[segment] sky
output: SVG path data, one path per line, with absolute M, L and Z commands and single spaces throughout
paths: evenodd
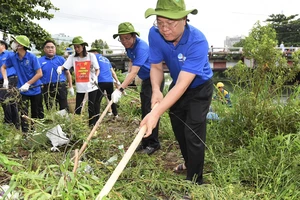
M 51 34 L 63 33 L 71 37 L 82 36 L 84 40 L 90 44 L 97 39 L 101 39 L 107 43 L 110 48 L 123 48 L 117 39 L 113 39 L 112 35 L 118 32 L 118 25 L 123 22 L 131 22 L 135 28 L 136 31 L 140 32 L 140 37 L 148 43 L 148 32 L 155 19 L 155 16 L 151 16 L 145 19 L 144 14 L 148 8 L 155 8 L 157 0 L 86 0 L 51 0 L 52 4 L 60 9 L 59 11 L 51 11 L 56 16 L 50 20 L 45 19 L 37 21 L 43 28 Z M 300 14 L 299 7 L 299 0 L 291 0 L 287 1 L 277 0 L 220 0 L 185 0 L 187 10 L 195 8 L 199 10 L 197 15 L 188 15 L 189 23 L 202 31 L 208 40 L 209 46 L 220 47 L 224 47 L 224 41 L 228 35 L 229 37 L 240 36 L 247 36 L 256 22 L 260 21 L 261 24 L 265 24 L 265 20 L 272 14 L 283 14 L 287 16 L 295 14 Z

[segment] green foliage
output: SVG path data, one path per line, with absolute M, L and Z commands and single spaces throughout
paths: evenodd
M 118 78 L 121 83 L 125 80 L 126 76 L 126 75 L 122 73 L 122 70 L 119 70 L 115 69 L 115 72 Z
M 293 85 L 286 85 L 286 83 L 293 82 L 295 77 L 299 72 L 299 52 L 293 53 L 293 67 L 287 65 L 287 61 L 278 50 L 274 49 L 274 45 L 277 43 L 275 31 L 271 26 L 261 26 L 258 22 L 254 27 L 249 35 L 245 40 L 244 50 L 247 58 L 255 60 L 251 68 L 241 63 L 240 63 L 226 71 L 226 74 L 232 82 L 234 95 L 232 96 L 233 108 L 228 108 L 214 102 L 212 106 L 221 119 L 218 123 L 212 123 L 209 127 L 208 143 L 212 143 L 208 153 L 207 163 L 214 171 L 213 182 L 218 185 L 238 184 L 243 186 L 243 190 L 255 192 L 254 199 L 298 199 L 300 195 L 297 189 L 300 185 L 298 174 L 299 168 L 299 159 L 300 154 L 299 149 L 299 131 L 300 124 L 298 118 L 300 110 L 299 103 L 300 88 L 297 84 Z
M 33 0 L 29 2 L 24 0 L 14 1 L 10 0 L 8 1 L 1 1 L 0 14 L 1 12 L 0 26 L 0 30 L 4 32 L 4 33 L 8 33 L 14 35 L 26 35 L 30 40 L 30 41 L 36 45 L 37 49 L 41 49 L 41 44 L 42 46 L 43 41 L 50 37 L 50 34 L 37 24 L 33 22 L 34 19 L 39 20 L 45 18 L 49 20 L 55 16 L 49 13 L 50 10 L 58 10 L 49 0 L 45 1 Z
M 240 41 L 235 43 L 234 45 L 233 43 L 233 47 L 244 47 L 245 41 L 245 39 L 241 39 Z
M 22 166 L 22 165 L 15 161 L 9 159 L 4 155 L 0 153 L 0 165 L 6 167 L 8 171 L 12 173 L 15 172 L 12 168 L 14 166 L 18 166 L 18 167 Z
M 103 49 L 109 49 L 109 47 L 106 42 L 105 42 L 101 39 L 97 40 L 97 39 L 92 43 L 91 47 L 94 48 L 96 48 L 100 50 L 101 51 L 98 53 L 103 54 L 102 48 Z M 108 51 L 105 53 L 112 53 L 112 51 Z
M 295 46 L 299 46 L 300 44 L 300 35 L 299 31 L 300 25 L 300 19 L 295 18 L 299 15 L 297 14 L 289 16 L 285 16 L 284 14 L 273 14 L 272 13 L 266 21 L 266 22 L 270 22 L 271 26 L 274 28 L 277 34 L 278 45 L 283 41 L 286 47 L 287 46 L 288 47 L 292 45 Z
M 276 35 L 275 30 L 268 26 L 262 26 L 258 23 L 257 23 L 250 34 L 246 39 L 244 49 L 243 47 L 244 54 L 247 58 L 253 60 L 253 64 L 250 68 L 240 62 L 234 67 L 229 69 L 227 72 L 229 78 L 240 87 L 242 87 L 250 93 L 252 92 L 253 99 L 254 101 L 258 100 L 258 95 L 263 95 L 266 99 L 282 92 L 282 88 L 284 84 L 288 82 L 293 80 L 299 71 L 298 67 L 289 67 L 285 58 L 281 56 L 281 52 L 273 47 L 277 44 Z

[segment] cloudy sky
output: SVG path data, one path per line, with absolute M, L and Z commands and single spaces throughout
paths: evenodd
M 131 22 L 135 27 L 135 29 L 141 33 L 141 38 L 147 41 L 148 31 L 156 17 L 151 16 L 145 20 L 144 15 L 147 8 L 155 8 L 157 0 L 87 0 L 52 0 L 50 1 L 61 10 L 54 12 L 55 16 L 52 20 L 42 20 L 37 22 L 50 33 L 53 34 L 64 33 L 71 37 L 81 35 L 90 45 L 94 40 L 99 39 L 105 40 L 111 48 L 121 47 L 120 43 L 112 38 L 112 34 L 117 33 L 118 28 L 118 24 L 127 21 Z M 199 0 L 185 0 L 187 9 L 198 8 L 198 15 L 189 15 L 190 24 L 200 29 L 206 36 L 210 45 L 217 47 L 223 47 L 226 36 L 230 37 L 243 35 L 247 36 L 254 24 L 259 21 L 263 24 L 270 14 L 284 14 L 287 16 L 294 14 L 300 14 L 299 7 L 299 0 L 290 0 L 288 1 L 276 0 L 206 0 L 208 1 Z

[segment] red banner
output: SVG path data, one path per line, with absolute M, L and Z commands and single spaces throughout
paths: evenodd
M 75 61 L 75 74 L 76 82 L 89 82 L 90 70 L 91 62 L 89 61 Z

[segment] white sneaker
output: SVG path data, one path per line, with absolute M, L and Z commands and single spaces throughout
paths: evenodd
M 109 111 L 108 116 L 112 116 L 113 115 L 111 111 L 110 113 Z

